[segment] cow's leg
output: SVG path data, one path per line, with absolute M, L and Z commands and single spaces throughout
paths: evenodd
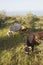
M 34 50 L 34 44 L 32 47 L 32 53 Z

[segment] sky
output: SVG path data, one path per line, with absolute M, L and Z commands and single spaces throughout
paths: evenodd
M 43 0 L 0 0 L 0 11 L 3 10 L 7 12 L 18 11 L 16 12 L 21 11 L 43 11 Z

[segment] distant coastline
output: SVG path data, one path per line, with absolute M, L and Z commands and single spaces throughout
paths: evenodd
M 14 11 L 10 12 L 6 12 L 7 15 L 24 15 L 30 13 L 29 11 Z M 38 16 L 42 15 L 43 17 L 43 11 L 31 11 L 32 13 Z

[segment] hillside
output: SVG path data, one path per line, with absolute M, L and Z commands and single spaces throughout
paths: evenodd
M 43 39 L 39 40 L 41 41 L 41 44 L 39 46 L 35 47 L 35 51 L 32 53 L 30 50 L 29 55 L 26 54 L 24 49 L 26 42 L 26 34 L 34 32 L 43 31 L 43 17 L 39 16 L 41 17 L 31 14 L 27 14 L 26 16 L 11 16 L 9 17 L 5 15 L 3 15 L 1 16 L 0 14 L 0 65 L 43 65 Z M 7 32 L 8 32 L 11 25 L 14 24 L 15 20 L 16 20 L 22 24 L 23 25 L 27 26 L 28 27 L 28 31 L 26 32 L 21 32 L 23 31 L 19 32 L 14 32 L 14 34 L 10 36 L 7 36 Z

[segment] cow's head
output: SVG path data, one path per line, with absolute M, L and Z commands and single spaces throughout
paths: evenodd
M 31 44 L 34 39 L 35 39 L 35 35 L 34 34 L 30 34 L 27 36 L 27 40 L 28 39 Z

